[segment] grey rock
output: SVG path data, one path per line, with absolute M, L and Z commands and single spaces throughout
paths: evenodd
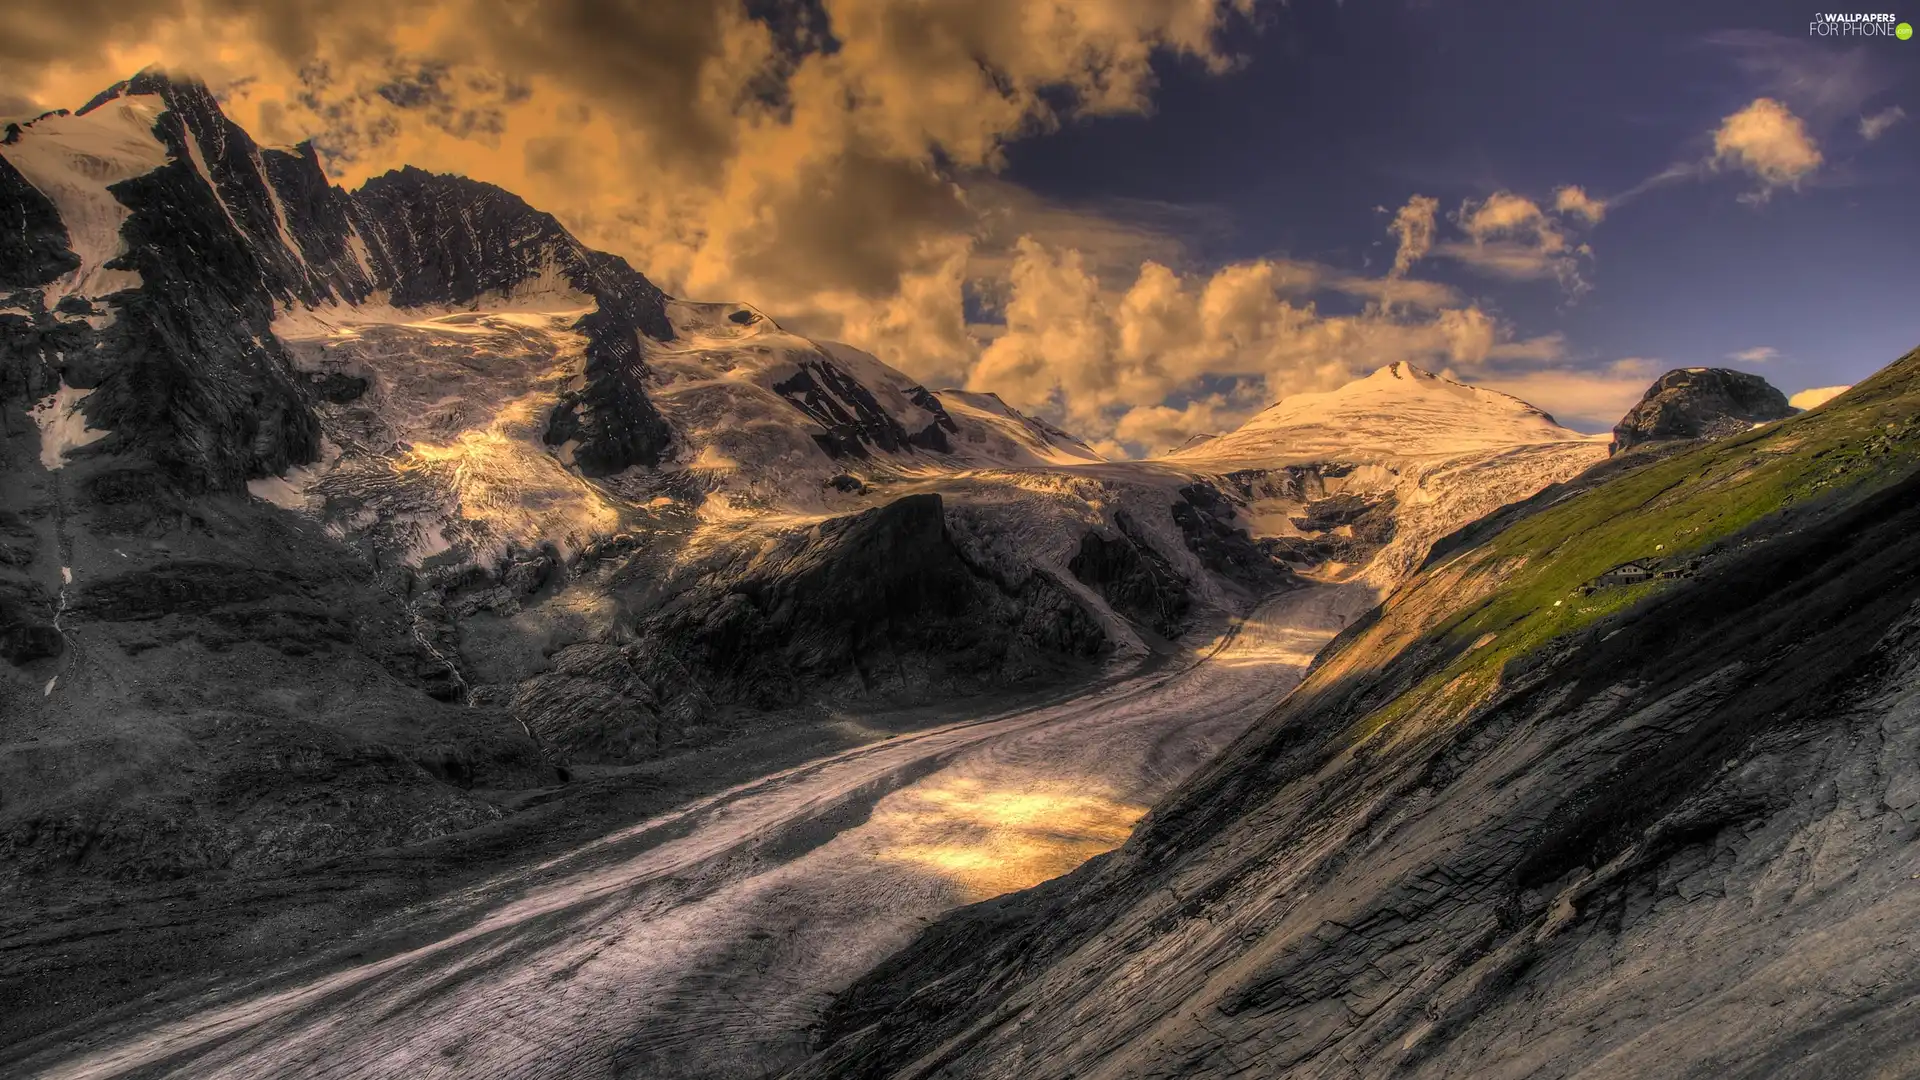
M 1670 371 L 1655 382 L 1615 428 L 1611 447 L 1614 454 L 1646 442 L 1723 438 L 1746 431 L 1758 423 L 1785 418 L 1795 412 L 1783 394 L 1759 376 L 1734 370 L 1715 368 L 1689 368 Z

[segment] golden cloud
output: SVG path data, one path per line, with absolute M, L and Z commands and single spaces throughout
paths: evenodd
M 960 373 L 975 351 L 961 315 L 966 266 L 981 221 L 954 175 L 995 170 L 1007 142 L 1079 115 L 1141 111 L 1154 82 L 1149 60 L 1162 49 L 1225 68 L 1213 36 L 1230 13 L 1249 11 L 1252 0 L 826 0 L 775 27 L 749 16 L 740 0 L 443 0 L 127 0 L 8 6 L 0 15 L 0 58 L 23 108 L 72 107 L 109 83 L 151 63 L 207 78 L 238 122 L 269 142 L 314 138 L 335 178 L 348 185 L 404 163 L 497 183 L 556 215 L 588 243 L 624 255 L 674 293 L 750 301 L 809 333 L 850 339 L 919 374 Z
M 1488 364 L 1558 358 L 1558 338 L 1513 341 L 1505 327 L 1475 305 L 1402 312 L 1376 302 L 1353 314 L 1324 314 L 1304 292 L 1328 290 L 1357 295 L 1399 286 L 1432 291 L 1431 299 L 1452 296 L 1443 286 L 1402 280 L 1362 281 L 1330 275 L 1313 265 L 1268 259 L 1236 263 L 1203 275 L 1184 275 L 1149 261 L 1125 287 L 1108 288 L 1079 251 L 1054 249 L 1026 237 L 1016 246 L 1003 332 L 987 345 L 968 377 L 969 388 L 996 391 L 1019 408 L 1052 413 L 1101 447 L 1166 448 L 1193 434 L 1221 430 L 1286 394 L 1327 389 L 1395 360 L 1476 371 Z
M 1778 100 L 1763 97 L 1725 118 L 1713 134 L 1714 162 L 1717 166 L 1739 168 L 1757 177 L 1763 185 L 1756 197 L 1762 199 L 1774 188 L 1794 185 L 1818 169 L 1824 159 L 1803 122 Z
M 1250 13 L 1255 0 L 824 0 L 776 26 L 749 16 L 742 0 L 75 0 L 0 8 L 0 58 L 20 107 L 72 106 L 130 72 L 154 63 L 207 78 L 235 120 L 267 142 L 314 139 L 334 177 L 349 185 L 404 163 L 497 183 L 556 215 L 588 244 L 620 254 L 676 295 L 750 302 L 805 334 L 848 341 L 931 383 L 963 381 L 1069 422 L 1090 437 L 1153 446 L 1221 426 L 1287 392 L 1325 388 L 1395 359 L 1467 368 L 1541 353 L 1444 285 L 1407 276 L 1436 246 L 1438 201 L 1417 195 L 1394 216 L 1395 264 L 1381 279 L 1276 257 L 1191 273 L 1179 244 L 1148 219 L 1178 210 L 1132 205 L 1121 212 L 1050 205 L 994 177 L 1009 143 L 1080 116 L 1132 113 L 1147 108 L 1155 55 L 1172 52 L 1219 71 L 1231 63 L 1215 42 L 1225 19 Z M 1469 244 L 1451 246 L 1454 257 L 1507 277 L 1565 276 L 1583 249 L 1567 240 L 1568 220 L 1598 221 L 1600 202 L 1559 192 L 1552 218 L 1532 201 L 1505 192 L 1462 210 Z M 969 295 L 1004 315 L 1005 327 L 968 325 Z M 1312 300 L 1322 292 L 1361 301 L 1359 313 L 1326 314 Z

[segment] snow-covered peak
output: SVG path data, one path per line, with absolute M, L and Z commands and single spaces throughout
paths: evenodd
M 1510 395 L 1454 381 L 1404 362 L 1395 362 L 1332 391 L 1291 395 L 1266 409 L 1233 432 L 1179 450 L 1168 456 L 1184 463 L 1274 464 L 1335 458 L 1418 457 L 1449 456 L 1511 446 L 1587 440 L 1587 436 L 1558 425 L 1548 414 Z

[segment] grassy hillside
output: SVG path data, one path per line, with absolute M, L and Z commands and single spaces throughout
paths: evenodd
M 1812 411 L 1571 491 L 1439 565 L 1435 571 L 1464 576 L 1492 575 L 1501 585 L 1439 623 L 1426 639 L 1454 657 L 1415 688 L 1363 720 L 1354 734 L 1369 738 L 1412 710 L 1432 705 L 1464 706 L 1494 689 L 1509 666 L 1674 586 L 1670 580 L 1601 588 L 1583 596 L 1581 589 L 1607 570 L 1632 559 L 1676 566 L 1697 559 L 1707 566 L 1746 545 L 1761 543 L 1843 509 L 1905 477 L 1920 461 L 1920 350 L 1915 350 L 1846 394 Z

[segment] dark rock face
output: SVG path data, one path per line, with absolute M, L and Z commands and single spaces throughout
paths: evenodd
M 180 493 L 150 469 L 103 469 L 100 462 L 73 462 L 60 475 L 65 483 L 38 517 L 0 515 L 0 536 L 27 545 L 34 528 L 53 530 L 72 547 L 73 580 L 59 596 L 0 571 L 0 652 L 31 669 L 9 677 L 0 666 L 0 711 L 41 725 L 52 737 L 0 742 L 0 772 L 9 777 L 9 797 L 0 808 L 0 887 L 54 888 L 84 880 L 150 881 L 221 871 L 252 871 L 430 838 L 497 818 L 499 810 L 462 790 L 481 783 L 520 786 L 545 782 L 535 747 L 503 711 L 436 704 L 445 665 L 422 640 L 400 598 L 321 531 L 252 502 Z
M 627 599 L 636 616 L 622 634 L 632 645 L 599 644 L 558 654 L 554 671 L 524 686 L 515 705 L 519 716 L 567 754 L 628 759 L 672 743 L 686 745 L 721 738 L 730 719 L 793 709 L 819 697 L 911 701 L 954 692 L 974 692 L 1075 669 L 1107 648 L 1106 635 L 1063 586 L 1040 571 L 1009 577 L 968 557 L 949 532 L 939 495 L 909 497 L 788 536 L 772 551 L 726 552 L 719 563 L 694 566 Z
M 850 474 L 840 473 L 829 478 L 825 485 L 844 494 L 865 494 L 869 489 L 865 482 Z
M 1096 530 L 1086 534 L 1067 567 L 1074 576 L 1100 593 L 1117 612 L 1167 638 L 1177 638 L 1188 626 L 1187 616 L 1191 605 L 1190 582 L 1173 568 L 1170 562 L 1143 537 L 1126 511 L 1116 511 L 1113 522 L 1118 535 L 1109 539 Z
M 1783 394 L 1759 376 L 1727 369 L 1707 368 L 1671 370 L 1654 383 L 1640 402 L 1615 427 L 1611 451 L 1617 453 L 1642 443 L 1672 440 L 1724 438 L 1747 430 L 1757 423 L 1785 418 L 1795 412 Z
M 4 157 L 0 155 L 0 208 L 4 208 L 5 217 L 0 220 L 0 294 L 47 284 L 78 267 L 79 259 L 71 252 L 67 233 L 52 202 L 30 185 Z
M 59 656 L 65 643 L 59 631 L 52 623 L 53 599 L 32 583 L 0 577 L 0 658 L 16 666 L 23 666 L 36 660 Z
M 775 384 L 772 389 L 823 428 L 812 437 L 830 457 L 868 457 L 870 447 L 894 454 L 913 447 L 939 453 L 951 452 L 947 434 L 959 430 L 934 395 L 917 386 L 908 393 L 911 401 L 935 416 L 925 428 L 911 433 L 882 407 L 871 391 L 825 356 L 815 356 L 801 362 L 797 373 Z
M 1172 518 L 1180 528 L 1190 550 L 1210 569 L 1256 593 L 1265 592 L 1289 584 L 1292 575 L 1270 545 L 1252 540 L 1245 530 L 1233 524 L 1237 514 L 1232 502 L 1210 483 L 1200 482 L 1181 488 L 1182 500 L 1171 507 Z
M 292 362 L 270 330 L 280 269 L 261 258 L 264 250 L 235 229 L 207 186 L 184 158 L 115 186 L 114 193 L 133 213 L 121 231 L 129 250 L 121 261 L 142 275 L 143 287 L 114 300 L 119 320 L 96 336 L 93 350 L 80 362 L 69 360 L 66 379 L 72 385 L 97 389 L 84 405 L 90 425 L 113 432 L 105 449 L 137 451 L 157 463 L 172 481 L 186 489 L 235 490 L 249 478 L 272 475 L 313 459 L 318 450 L 319 424 L 292 373 Z

